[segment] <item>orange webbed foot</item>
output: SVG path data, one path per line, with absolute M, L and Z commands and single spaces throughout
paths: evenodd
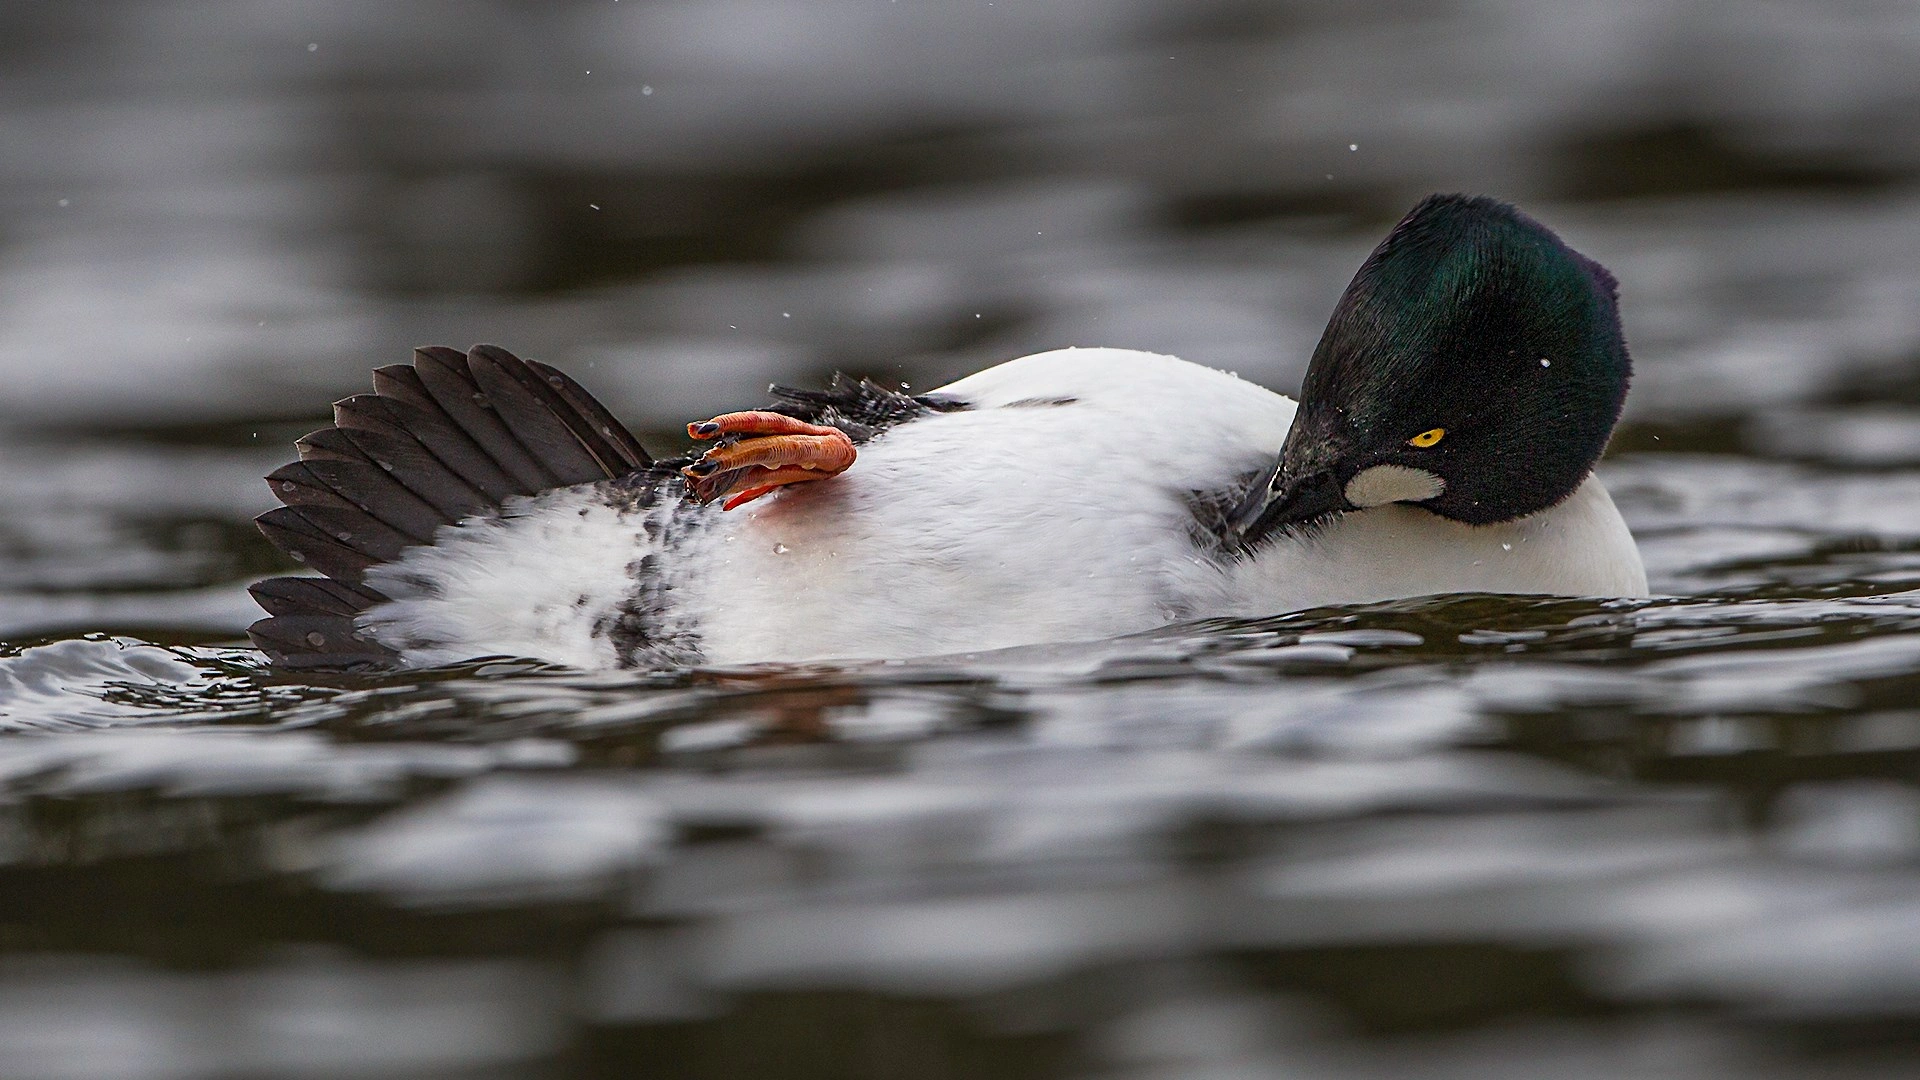
M 702 504 L 725 498 L 722 509 L 731 510 L 784 485 L 825 479 L 845 470 L 855 461 L 856 451 L 850 436 L 837 428 L 811 424 L 777 412 L 749 411 L 726 414 L 688 425 L 688 435 L 696 439 L 724 439 L 683 471 L 692 497 Z

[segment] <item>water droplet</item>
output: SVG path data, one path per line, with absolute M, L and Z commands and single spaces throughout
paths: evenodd
M 319 47 L 318 43 L 309 43 L 307 46 L 307 52 L 312 53 L 317 52 Z
M 317 631 L 307 633 L 305 637 L 308 644 L 316 648 L 324 646 L 326 640 L 324 635 Z
M 1350 143 L 1348 147 L 1350 152 L 1357 152 L 1358 148 L 1358 143 Z
M 774 554 L 778 555 L 787 553 L 790 549 L 783 543 L 776 542 L 773 546 L 772 550 Z
M 1503 551 L 1512 551 L 1512 544 L 1503 542 L 1501 546 L 1502 546 Z
M 1548 358 L 1541 358 L 1539 362 L 1541 367 L 1548 368 L 1552 365 Z
M 643 85 L 641 89 L 642 96 L 651 96 L 654 92 L 654 88 L 649 85 Z
M 66 198 L 62 198 L 58 200 L 58 206 L 64 208 L 70 206 L 70 200 Z

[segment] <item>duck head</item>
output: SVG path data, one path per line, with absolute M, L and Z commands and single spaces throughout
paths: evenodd
M 1298 410 L 1276 466 L 1234 512 L 1234 525 L 1246 544 L 1341 513 L 1402 502 L 1460 522 L 1481 526 L 1531 515 L 1563 501 L 1584 481 L 1605 447 L 1625 399 L 1631 366 L 1617 313 L 1617 283 L 1603 267 L 1568 247 L 1550 230 L 1507 205 L 1484 197 L 1434 194 L 1417 205 L 1370 255 L 1345 291 L 1310 361 Z

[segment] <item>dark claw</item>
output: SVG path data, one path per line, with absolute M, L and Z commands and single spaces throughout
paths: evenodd
M 717 461 L 704 458 L 683 469 L 683 473 L 698 477 L 705 477 L 715 472 L 720 465 Z
M 710 437 L 719 433 L 721 426 L 713 421 L 689 424 L 689 432 L 693 437 L 700 438 Z
M 694 501 L 701 504 L 707 504 L 725 496 L 733 490 L 745 474 L 752 471 L 754 467 L 746 467 L 716 473 L 704 476 L 687 478 L 686 483 L 687 491 Z

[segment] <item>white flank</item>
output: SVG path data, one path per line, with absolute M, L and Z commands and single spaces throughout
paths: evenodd
M 471 518 L 441 530 L 432 545 L 408 549 L 399 560 L 370 569 L 366 582 L 394 600 L 362 614 L 360 624 L 389 646 L 403 649 L 409 663 L 440 664 L 487 655 L 527 656 L 585 668 L 612 667 L 617 659 L 607 638 L 594 636 L 594 627 L 612 614 L 633 586 L 626 567 L 653 548 L 642 527 L 646 515 L 663 511 L 620 512 L 606 505 L 592 486 L 555 489 L 530 498 L 512 498 L 499 516 Z
M 700 569 L 679 591 L 699 612 L 706 653 L 716 663 L 841 657 L 895 657 L 985 649 L 1043 641 L 1094 638 L 1162 625 L 1188 614 L 1186 578 L 1204 561 L 1192 544 L 1187 496 L 1250 478 L 1274 459 L 1295 410 L 1291 400 L 1229 375 L 1163 356 L 1122 350 L 1084 349 L 1044 353 L 1000 365 L 936 391 L 970 400 L 975 408 L 917 419 L 868 442 L 847 474 L 822 483 L 799 485 L 724 516 L 687 553 Z

